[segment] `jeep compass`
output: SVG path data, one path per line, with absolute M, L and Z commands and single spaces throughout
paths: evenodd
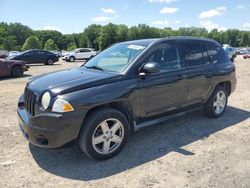
M 58 148 L 72 141 L 77 141 L 82 151 L 91 158 L 103 160 L 113 157 L 122 150 L 128 138 L 130 133 L 143 127 L 164 121 L 170 117 L 197 108 L 204 108 L 204 113 L 210 118 L 218 118 L 225 112 L 229 95 L 235 90 L 236 84 L 235 67 L 219 43 L 211 39 L 188 37 L 172 37 L 160 39 L 148 39 L 116 43 L 90 60 L 84 65 L 78 68 L 69 69 L 33 77 L 26 84 L 24 94 L 20 97 L 17 110 L 20 129 L 29 142 L 40 147 L 53 148 Z

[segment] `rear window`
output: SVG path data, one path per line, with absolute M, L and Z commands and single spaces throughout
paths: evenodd
M 223 49 L 223 48 L 218 45 L 212 44 L 213 43 L 208 43 L 206 46 L 208 53 L 211 63 L 215 63 L 213 64 L 220 63 L 225 63 L 230 62 L 230 61 L 227 55 L 226 56 L 226 52 Z

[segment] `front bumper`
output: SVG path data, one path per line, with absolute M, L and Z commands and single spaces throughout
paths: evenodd
M 35 116 L 30 116 L 27 112 L 23 105 L 24 101 L 23 100 L 23 96 L 21 96 L 18 103 L 18 111 L 17 109 L 18 116 L 18 120 L 19 126 L 25 138 L 32 144 L 42 147 L 51 148 L 55 148 L 60 147 L 68 143 L 77 138 L 83 121 L 83 117 L 82 112 L 71 112 L 63 114 L 49 113 L 40 114 Z
M 68 60 L 70 58 L 67 56 L 62 56 L 62 60 Z

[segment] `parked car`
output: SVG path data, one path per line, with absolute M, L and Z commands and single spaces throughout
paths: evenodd
M 21 53 L 18 51 L 10 51 L 8 55 L 8 57 L 13 57 L 19 55 Z
M 242 56 L 244 57 L 242 58 L 246 59 L 250 58 L 250 52 L 248 52 Z
M 232 62 L 234 62 L 235 57 L 237 56 L 236 53 L 235 49 L 234 48 L 227 45 L 224 45 L 223 48 L 225 51 L 227 55 Z
M 241 49 L 237 49 L 235 53 L 237 55 L 242 55 L 246 54 L 246 51 Z
M 72 51 L 65 54 L 63 54 L 62 59 L 67 61 L 74 62 L 76 60 L 87 60 L 93 58 L 97 53 L 94 49 L 90 48 L 80 48 L 76 49 Z
M 26 62 L 18 60 L 12 60 L 4 59 L 0 59 L 0 77 L 10 76 L 17 77 L 21 77 L 26 70 L 27 72 L 29 68 L 30 67 L 26 65 Z
M 0 50 L 0 59 L 4 59 L 4 58 L 8 57 L 9 53 L 8 51 L 4 50 Z
M 236 85 L 235 66 L 229 59 L 219 43 L 211 39 L 187 37 L 173 37 L 161 39 L 149 39 L 125 42 L 116 44 L 105 50 L 90 60 L 81 67 L 68 70 L 64 70 L 45 75 L 38 76 L 30 80 L 26 85 L 24 93 L 20 98 L 18 104 L 18 110 L 19 124 L 23 133 L 30 143 L 39 146 L 49 148 L 57 148 L 74 140 L 78 142 L 82 151 L 90 157 L 101 160 L 111 158 L 122 150 L 131 132 L 146 126 L 158 123 L 184 112 L 198 108 L 203 108 L 206 115 L 213 118 L 218 118 L 225 112 L 229 95 L 235 90 Z
M 50 51 L 55 54 L 59 57 L 62 57 L 62 52 L 60 51 L 54 50 Z
M 50 52 L 45 50 L 36 49 L 34 50 L 29 50 L 24 52 L 19 55 L 18 55 L 14 57 L 9 59 L 17 60 L 21 60 L 25 61 L 30 64 L 37 63 L 44 63 L 46 65 L 52 65 L 59 60 L 58 56 L 53 53 Z

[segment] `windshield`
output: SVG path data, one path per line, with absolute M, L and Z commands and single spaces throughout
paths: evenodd
M 117 72 L 119 73 L 123 72 L 134 59 L 147 47 L 145 46 L 140 45 L 124 44 L 117 44 L 105 50 L 89 61 L 84 65 L 84 67 L 89 68 L 96 68 L 105 71 Z
M 69 52 L 73 53 L 77 51 L 79 50 L 77 49 L 75 49 Z

